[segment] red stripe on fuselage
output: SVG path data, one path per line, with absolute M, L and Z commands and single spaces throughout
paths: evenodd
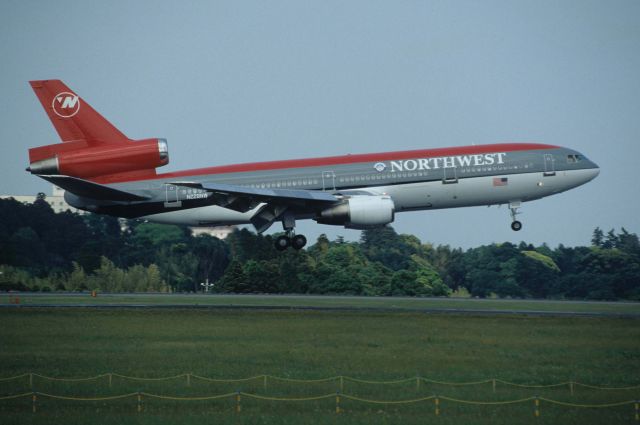
M 123 175 L 113 175 L 100 177 L 94 180 L 103 183 L 111 183 L 155 179 L 172 179 L 193 176 L 248 172 L 284 169 L 289 169 L 328 166 L 372 162 L 409 159 L 446 157 L 451 156 L 534 150 L 556 149 L 560 148 L 559 146 L 531 143 L 508 143 L 431 149 L 348 155 L 328 157 L 310 158 L 239 164 L 202 168 L 159 174 L 145 178 L 133 178 Z

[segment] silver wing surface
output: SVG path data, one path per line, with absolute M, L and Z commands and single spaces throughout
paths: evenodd
M 341 196 L 322 191 L 298 189 L 262 189 L 222 183 L 196 182 L 171 182 L 172 185 L 202 189 L 212 194 L 215 205 L 241 212 L 247 212 L 261 205 L 263 206 L 254 215 L 251 220 L 257 231 L 261 233 L 269 228 L 273 222 L 283 218 L 286 212 L 301 211 L 307 211 L 311 212 L 325 209 L 341 200 Z

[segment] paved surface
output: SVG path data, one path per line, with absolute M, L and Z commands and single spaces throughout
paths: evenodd
M 367 312 L 442 314 L 491 315 L 546 316 L 575 317 L 613 317 L 640 318 L 640 304 L 631 302 L 575 301 L 551 300 L 517 300 L 503 299 L 380 297 L 306 295 L 228 294 L 195 294 L 191 293 L 165 294 L 133 293 L 100 293 L 97 298 L 91 298 L 89 292 L 75 293 L 54 292 L 50 293 L 0 293 L 0 308 L 11 309 L 94 309 L 98 310 L 119 309 L 175 309 L 230 310 L 238 309 L 251 310 Z M 18 305 L 11 303 L 18 296 L 22 302 Z
M 72 309 L 105 310 L 129 309 L 146 310 L 186 309 L 205 310 L 252 310 L 285 311 L 367 312 L 402 313 L 447 314 L 453 315 L 512 316 L 565 317 L 598 317 L 631 318 L 640 319 L 640 313 L 592 312 L 538 311 L 534 310 L 485 310 L 457 308 L 399 308 L 377 307 L 339 307 L 305 306 L 235 305 L 167 304 L 84 304 L 80 305 L 60 304 L 28 304 L 24 305 L 6 304 L 0 304 L 0 308 L 11 309 Z

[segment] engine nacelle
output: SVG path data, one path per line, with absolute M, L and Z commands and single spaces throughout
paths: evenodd
M 356 196 L 346 200 L 345 202 L 322 211 L 315 220 L 319 223 L 323 224 L 342 225 L 347 228 L 356 229 L 360 230 L 365 229 L 383 226 L 394 221 L 395 206 L 390 196 Z
M 34 174 L 58 174 L 84 178 L 88 178 L 142 170 L 151 170 L 169 163 L 167 140 L 154 138 L 137 141 L 130 141 L 123 143 L 107 143 L 98 145 L 73 148 L 67 143 L 46 146 L 30 150 L 30 157 L 32 161 L 28 170 Z M 68 145 L 70 149 L 65 149 Z

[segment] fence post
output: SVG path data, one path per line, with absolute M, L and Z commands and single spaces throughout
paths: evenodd
M 32 397 L 32 412 L 35 413 L 36 413 L 36 405 L 37 397 L 35 392 L 33 392 Z
M 496 381 L 495 377 L 492 381 L 492 385 L 493 393 L 496 393 Z
M 434 398 L 435 408 L 435 415 L 438 416 L 439 416 L 440 410 L 439 406 L 440 402 L 439 403 L 439 398 L 436 396 L 435 400 Z
M 574 382 L 572 381 L 570 381 L 570 393 L 573 397 L 574 393 Z
M 263 375 L 263 386 L 266 393 L 267 390 L 267 375 Z
M 30 373 L 29 376 L 29 381 L 30 389 L 33 390 L 33 373 Z
M 419 392 L 420 388 L 420 377 L 418 376 L 416 376 L 416 391 Z
M 142 396 L 140 392 L 138 392 L 137 397 L 137 411 L 139 414 L 142 410 Z
M 236 413 L 240 413 L 241 411 L 241 392 L 239 391 L 237 391 L 236 396 Z
M 336 414 L 339 414 L 341 412 L 340 405 L 340 392 L 336 392 Z
M 114 374 L 110 373 L 108 375 L 109 387 L 112 387 L 112 375 Z
M 535 417 L 539 417 L 540 416 L 539 405 L 539 400 L 537 396 L 535 398 L 535 406 L 534 413 Z
M 191 381 L 190 376 L 191 378 L 191 373 L 187 373 L 187 386 L 190 386 L 191 385 Z

